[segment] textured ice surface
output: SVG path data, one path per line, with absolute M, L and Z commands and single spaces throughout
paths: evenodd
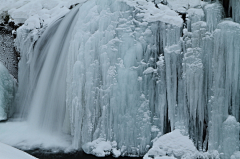
M 240 158 L 240 151 L 238 151 L 234 152 L 234 153 L 231 157 L 231 159 L 236 159 Z
M 223 142 L 223 148 L 224 157 L 229 159 L 234 152 L 239 150 L 239 124 L 234 116 L 228 116 L 228 118 L 223 123 Z
M 16 86 L 16 82 L 14 78 L 9 73 L 5 66 L 0 62 L 0 121 L 2 120 L 6 120 L 12 115 L 14 110 L 13 109 L 13 103 L 15 92 Z
M 214 33 L 214 41 L 213 64 L 214 77 L 213 81 L 213 92 L 214 96 L 212 100 L 211 126 L 210 129 L 210 142 L 209 149 L 217 149 L 221 151 L 221 144 L 223 137 L 223 133 L 212 133 L 215 132 L 222 132 L 223 123 L 227 118 L 229 113 L 235 117 L 239 122 L 239 94 L 240 96 L 239 87 L 239 73 L 240 60 L 239 55 L 240 49 L 239 40 L 238 40 L 240 33 L 240 24 L 229 21 L 225 21 L 220 23 Z M 235 139 L 239 140 L 237 136 Z
M 240 5 L 240 1 L 236 0 L 230 0 L 230 5 L 232 8 L 232 16 L 234 21 L 240 23 L 240 10 L 239 9 Z
M 106 140 L 102 138 L 99 138 L 91 142 L 89 142 L 87 143 L 82 146 L 83 150 L 85 153 L 94 155 L 100 157 L 104 157 L 110 155 L 110 154 L 114 156 L 115 157 L 119 157 L 121 155 L 121 151 L 117 149 L 117 145 L 116 141 L 110 142 L 111 141 L 106 141 Z
M 206 23 L 207 21 L 209 31 L 211 31 L 211 32 L 215 30 L 218 24 L 223 17 L 223 8 L 221 4 L 220 4 L 218 0 L 217 2 L 211 4 L 207 4 L 204 9 L 206 13 Z

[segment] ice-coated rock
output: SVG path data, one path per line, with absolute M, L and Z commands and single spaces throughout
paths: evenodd
M 111 142 L 106 140 L 102 138 L 99 138 L 91 142 L 89 142 L 83 145 L 82 148 L 85 153 L 94 155 L 98 157 L 104 157 L 109 155 L 113 155 L 115 157 L 119 157 L 121 155 L 121 151 L 117 149 L 117 145 L 116 141 Z
M 177 129 L 160 137 L 153 140 L 153 145 L 151 149 L 145 154 L 144 159 L 146 159 L 149 157 L 156 159 L 159 157 L 170 156 L 174 156 L 179 158 L 188 154 L 193 154 L 197 152 L 197 150 L 194 145 L 191 139 L 190 140 L 188 136 L 183 136 L 180 131 L 181 130 Z
M 2 63 L 0 61 L 0 121 L 2 120 L 6 120 L 12 115 L 14 111 L 13 104 L 14 96 L 15 98 L 16 80 L 12 77 L 14 76 L 10 75 L 8 71 Z

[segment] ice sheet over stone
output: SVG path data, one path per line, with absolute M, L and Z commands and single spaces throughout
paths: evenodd
M 6 120 L 13 114 L 14 110 L 13 106 L 13 102 L 15 94 L 16 84 L 16 80 L 12 77 L 14 76 L 10 75 L 8 71 L 4 65 L 0 62 L 0 121 L 2 120 Z
M 117 149 L 117 145 L 116 141 L 111 142 L 106 140 L 102 138 L 99 138 L 91 142 L 89 142 L 87 143 L 82 146 L 83 150 L 85 153 L 94 155 L 98 157 L 103 157 L 107 156 L 112 155 L 117 158 L 121 155 L 121 151 Z

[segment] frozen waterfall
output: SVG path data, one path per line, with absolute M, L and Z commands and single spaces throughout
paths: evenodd
M 105 144 L 107 151 L 115 151 L 118 155 L 127 156 L 143 156 L 153 144 L 155 149 L 148 153 L 155 156 L 160 142 L 154 144 L 150 141 L 160 141 L 155 138 L 173 131 L 169 136 L 173 134 L 189 136 L 193 142 L 188 141 L 200 151 L 219 152 L 221 158 L 228 159 L 239 150 L 240 70 L 240 17 L 238 0 L 230 0 L 229 4 L 232 19 L 224 17 L 230 13 L 224 13 L 223 1 L 207 2 L 194 1 L 195 7 L 174 8 L 173 0 L 166 2 L 138 0 L 88 0 L 77 5 L 66 15 L 53 19 L 49 25 L 29 30 L 30 26 L 24 25 L 18 29 L 15 44 L 21 55 L 21 59 L 19 63 L 19 83 L 16 101 L 15 117 L 25 120 L 30 129 L 54 135 L 64 136 L 63 140 L 70 144 L 71 149 L 81 149 L 84 144 L 84 149 L 89 153 L 96 150 L 92 145 Z M 94 152 L 95 155 L 103 156 L 108 152 L 100 153 Z M 0 141 L 4 140 L 0 133 Z M 191 153 L 195 152 L 195 148 L 192 148 Z

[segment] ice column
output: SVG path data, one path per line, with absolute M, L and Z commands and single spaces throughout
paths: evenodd
M 232 9 L 232 17 L 235 22 L 240 23 L 240 9 L 239 11 L 240 5 L 240 1 L 238 0 L 230 0 L 230 6 Z
M 207 4 L 204 8 L 204 10 L 206 14 L 206 22 L 208 26 L 208 30 L 211 32 L 213 32 L 216 28 L 221 19 L 223 18 L 224 12 L 222 5 L 217 1 L 217 2 L 211 4 Z
M 227 119 L 228 115 L 233 115 L 238 122 L 239 120 L 240 91 L 239 93 L 240 73 L 239 69 L 240 67 L 240 58 L 239 54 L 240 50 L 240 43 L 239 39 L 240 33 L 240 25 L 231 21 L 225 21 L 220 23 L 214 33 L 214 41 L 215 47 L 214 45 L 213 60 L 213 71 L 214 75 L 213 80 L 213 89 L 214 97 L 212 100 L 212 104 L 210 136 L 209 141 L 210 142 L 209 147 L 211 149 L 217 149 L 221 151 L 221 141 L 223 137 L 220 133 L 214 133 L 222 131 L 222 123 Z M 240 140 L 237 137 L 236 140 Z
M 223 123 L 223 129 L 222 133 L 223 133 L 222 149 L 224 154 L 224 158 L 227 159 L 229 159 L 231 156 L 235 151 L 239 151 L 239 123 L 237 122 L 235 117 L 230 115 Z
M 169 132 L 175 128 L 175 122 L 177 122 L 181 112 L 179 111 L 174 112 L 177 106 L 182 107 L 183 103 L 180 99 L 179 105 L 176 100 L 179 99 L 179 89 L 182 86 L 180 81 L 181 79 L 181 65 L 178 65 L 181 60 L 181 50 L 179 40 L 180 40 L 181 28 L 179 27 L 163 23 L 160 23 L 159 32 L 157 33 L 159 42 L 158 40 L 157 45 L 160 48 L 156 51 L 159 52 L 157 64 L 157 73 L 156 94 L 155 109 L 153 112 L 156 114 L 160 124 L 156 124 L 160 127 L 162 133 Z M 168 81 L 167 74 L 171 74 L 171 81 Z
M 191 9 L 188 12 L 188 19 L 189 17 L 188 25 L 188 29 L 184 29 L 183 32 L 184 33 L 182 41 L 183 51 L 184 55 L 183 60 L 183 64 L 184 98 L 184 104 L 185 108 L 188 113 L 187 117 L 187 121 L 189 132 L 190 137 L 193 139 L 195 144 L 198 149 L 206 149 L 206 144 L 203 145 L 203 142 L 208 140 L 206 136 L 206 127 L 208 120 L 207 115 L 208 117 L 207 106 L 206 107 L 208 97 L 207 96 L 208 89 L 207 85 L 208 81 L 208 69 L 212 69 L 208 65 L 211 60 L 208 55 L 209 51 L 211 51 L 210 47 L 206 48 L 206 40 L 208 36 L 207 31 L 207 26 L 206 22 L 200 20 L 204 20 L 204 14 L 202 9 Z M 195 23 L 189 23 L 193 21 Z M 188 32 L 189 29 L 192 32 Z
M 190 135 L 194 138 L 196 138 L 195 141 L 196 142 L 202 143 L 203 127 L 205 111 L 205 103 L 203 97 L 203 87 L 204 89 L 203 82 L 203 65 L 201 59 L 201 53 L 202 53 L 200 48 L 193 48 L 192 50 L 190 47 L 184 55 L 183 66 L 184 87 L 185 89 L 186 103 L 185 103 L 188 109 L 190 117 L 189 122 Z
M 180 110 L 181 103 L 180 101 L 178 106 L 178 100 L 181 101 L 181 98 L 179 98 L 179 86 L 178 82 L 180 81 L 182 68 L 181 63 L 182 65 L 182 59 L 181 48 L 180 46 L 176 44 L 165 48 L 164 53 L 165 59 L 166 75 L 166 79 L 167 95 L 168 117 L 170 121 L 171 126 L 171 130 L 174 130 L 175 126 L 175 122 L 177 122 L 176 116 L 178 113 L 178 109 Z
M 191 28 L 192 24 L 193 24 L 199 21 L 204 21 L 205 17 L 205 15 L 202 9 L 200 8 L 201 9 L 193 8 L 189 8 L 191 9 L 187 10 L 187 27 L 188 31 L 191 31 Z

